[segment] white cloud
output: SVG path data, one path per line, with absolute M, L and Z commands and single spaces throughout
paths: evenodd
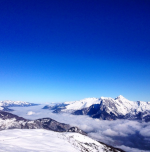
M 119 148 L 123 149 L 127 152 L 149 152 L 149 150 L 143 150 L 145 151 L 134 148 L 131 148 L 123 145 L 121 146 L 116 146 Z
M 108 130 L 103 131 L 103 134 L 107 136 L 119 136 L 118 132 L 114 131 L 110 129 L 106 129 Z
M 28 115 L 32 115 L 36 113 L 32 111 L 28 111 L 27 114 Z
M 147 126 L 145 127 L 140 130 L 140 134 L 143 136 L 148 137 L 150 137 L 150 126 Z

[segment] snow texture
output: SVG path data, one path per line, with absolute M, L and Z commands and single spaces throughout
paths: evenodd
M 16 129 L 12 130 L 8 130 L 0 131 L 0 138 L 1 152 L 13 152 L 11 151 L 20 152 L 28 152 L 26 151 L 39 152 L 65 152 L 102 152 L 107 150 L 109 152 L 109 148 L 108 148 L 100 143 L 86 136 L 76 133 L 60 133 L 41 129 L 31 130 L 23 130 Z

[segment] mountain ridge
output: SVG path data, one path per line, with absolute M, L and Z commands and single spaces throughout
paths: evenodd
M 7 100 L 3 100 L 5 101 L 0 101 L 0 110 L 7 111 L 12 111 L 14 110 L 10 108 L 12 107 L 22 107 L 35 106 L 40 104 L 31 103 L 22 101 L 17 101 Z
M 117 96 L 119 97 L 113 98 L 108 97 L 94 98 L 86 98 L 82 100 L 71 102 L 66 102 L 59 104 L 58 104 L 51 106 L 46 105 L 48 106 L 43 107 L 43 109 L 48 109 L 53 110 L 54 113 L 65 112 L 70 113 L 76 115 L 88 115 L 93 118 L 96 118 L 104 120 L 108 120 L 125 119 L 137 120 L 146 121 L 146 122 L 150 121 L 150 102 L 138 101 L 131 101 L 127 99 L 121 95 Z

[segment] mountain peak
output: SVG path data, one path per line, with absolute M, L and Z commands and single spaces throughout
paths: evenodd
M 117 96 L 120 98 L 125 98 L 121 95 Z
M 119 95 L 119 96 L 114 99 L 121 99 L 119 100 L 126 99 L 126 98 L 121 95 Z

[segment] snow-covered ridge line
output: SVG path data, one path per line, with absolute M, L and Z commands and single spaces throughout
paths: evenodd
M 0 107 L 8 107 L 21 106 L 29 106 L 38 105 L 36 104 L 22 101 L 17 101 L 7 100 L 3 100 L 5 101 L 0 101 Z
M 94 104 L 99 104 L 100 102 L 101 101 L 97 98 L 86 98 L 78 101 L 76 101 L 69 103 L 70 102 L 66 102 L 63 104 L 68 104 L 68 106 L 66 106 L 66 109 L 77 110 L 89 107 Z

